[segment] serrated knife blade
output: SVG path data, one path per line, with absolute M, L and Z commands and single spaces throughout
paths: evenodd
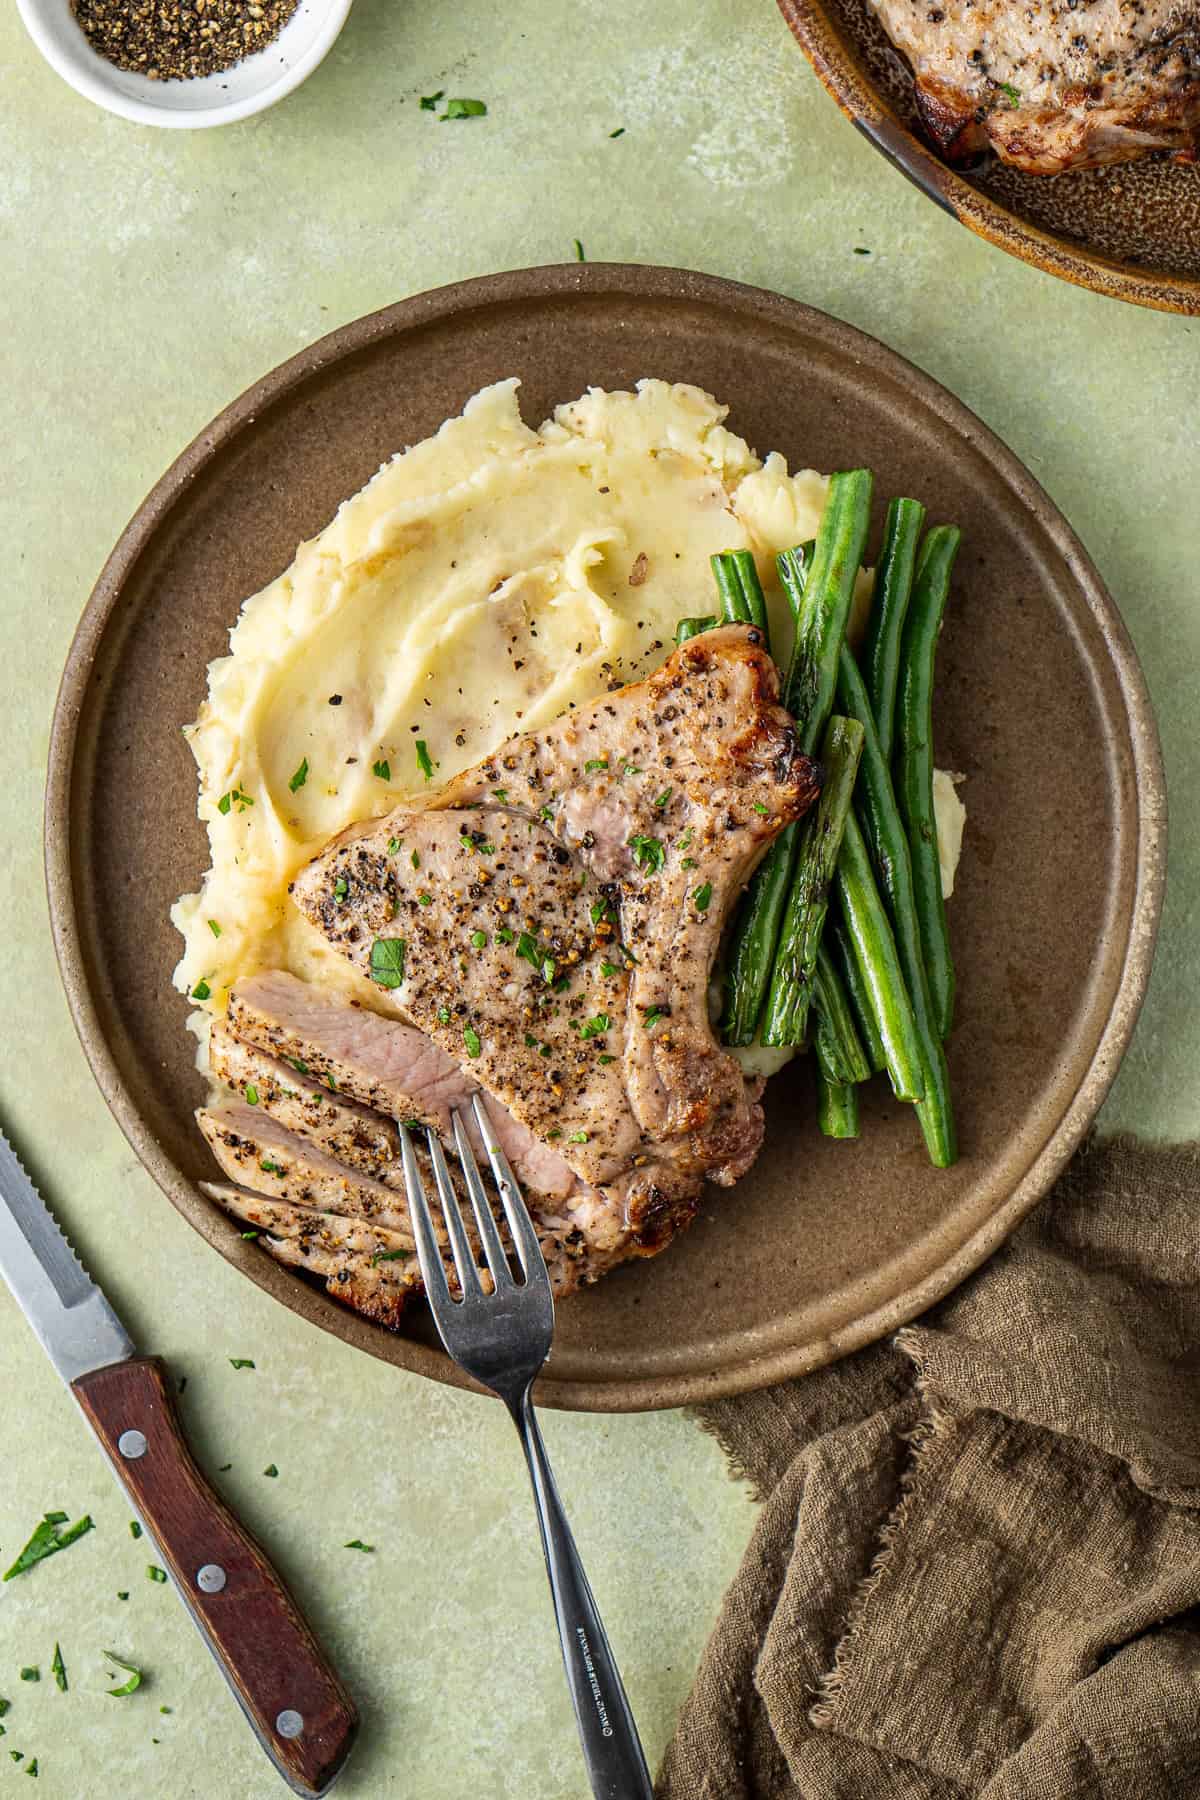
M 4 1134 L 0 1130 L 0 1271 L 32 1328 L 60 1375 L 68 1385 L 84 1374 L 134 1357 L 136 1349 L 109 1302 L 83 1267 Z

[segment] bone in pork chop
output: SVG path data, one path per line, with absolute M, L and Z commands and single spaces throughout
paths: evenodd
M 1006 161 L 1031 173 L 1048 174 L 1130 160 L 1154 150 L 1172 150 L 1193 161 L 1200 118 L 1200 6 L 1193 0 L 1034 0 L 1029 4 L 990 0 L 872 0 L 885 31 L 913 68 L 918 102 L 927 128 L 949 161 L 961 160 L 991 146 Z
M 609 1204 L 612 1230 L 629 1234 L 629 1253 L 652 1253 L 692 1216 L 704 1178 L 728 1185 L 750 1166 L 762 1140 L 762 1112 L 736 1061 L 715 1042 L 707 1015 L 707 983 L 727 911 L 768 845 L 816 796 L 815 766 L 798 751 L 793 723 L 777 703 L 778 673 L 752 627 L 728 627 L 687 642 L 647 682 L 625 688 L 539 732 L 518 735 L 419 810 L 405 809 L 342 834 L 296 879 L 293 898 L 310 920 L 363 971 L 385 979 L 379 997 L 427 1035 Z

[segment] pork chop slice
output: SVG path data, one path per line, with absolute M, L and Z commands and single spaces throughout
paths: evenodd
M 411 1239 L 355 1217 L 272 1200 L 237 1186 L 202 1181 L 202 1191 L 235 1218 L 261 1232 L 274 1259 L 324 1278 L 328 1293 L 361 1314 L 394 1330 L 399 1326 L 407 1300 L 420 1290 L 420 1267 Z
M 345 1100 L 388 1118 L 416 1119 L 449 1135 L 451 1110 L 468 1102 L 480 1085 L 425 1034 L 325 991 L 282 970 L 263 972 L 238 982 L 230 996 L 226 1025 L 229 1036 L 288 1065 L 293 1072 Z M 539 1141 L 501 1107 L 489 1102 L 489 1115 L 514 1171 L 528 1193 L 552 1199 L 564 1198 L 578 1186 L 577 1179 L 556 1149 Z
M 961 160 L 991 146 L 1006 161 L 1031 173 L 1049 174 L 1131 160 L 1154 150 L 1172 150 L 1192 161 L 1200 122 L 1200 8 L 1194 0 L 1040 0 L 1032 7 L 1000 0 L 872 0 L 883 27 L 913 68 L 919 107 L 930 134 L 949 160 Z
M 736 1061 L 715 1042 L 708 1019 L 707 983 L 728 911 L 772 839 L 807 808 L 817 792 L 816 766 L 799 751 L 793 722 L 778 704 L 778 672 L 752 627 L 715 630 L 682 646 L 652 678 L 568 715 L 543 731 L 518 735 L 421 809 L 406 808 L 341 834 L 295 880 L 293 898 L 312 923 L 380 988 L 380 998 L 429 1037 L 541 1142 L 552 1146 L 598 1197 L 595 1230 L 627 1234 L 629 1252 L 653 1253 L 692 1215 L 705 1177 L 728 1185 L 749 1167 L 761 1143 L 763 1114 Z

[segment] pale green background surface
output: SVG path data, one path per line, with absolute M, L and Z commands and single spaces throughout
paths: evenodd
M 1200 756 L 1194 706 L 1200 627 L 1196 573 L 1198 326 L 1071 290 L 975 241 L 888 168 L 825 98 L 768 0 L 614 0 L 607 6 L 358 3 L 336 51 L 306 87 L 263 118 L 211 134 L 158 133 L 125 125 L 82 102 L 43 65 L 7 6 L 0 14 L 0 540 L 5 548 L 0 1112 L 141 1342 L 190 1378 L 184 1414 L 207 1466 L 233 1462 L 225 1490 L 292 1580 L 360 1702 L 366 1723 L 345 1795 L 558 1800 L 584 1793 L 523 1472 L 510 1426 L 497 1408 L 397 1373 L 302 1325 L 222 1264 L 159 1197 L 106 1112 L 74 1039 L 49 946 L 40 869 L 40 806 L 50 707 L 75 620 L 108 549 L 149 485 L 210 416 L 260 374 L 329 328 L 411 292 L 499 268 L 570 259 L 578 235 L 591 256 L 697 267 L 794 294 L 874 332 L 947 384 L 1021 455 L 1074 522 L 1123 608 L 1159 706 L 1171 782 L 1173 862 L 1166 922 L 1151 998 L 1104 1122 L 1160 1137 L 1195 1136 L 1200 1106 L 1200 994 L 1191 953 L 1200 857 Z M 0 1297 L 3 1416 L 0 1552 L 6 1565 L 46 1507 L 93 1512 L 98 1528 L 77 1547 L 0 1590 L 0 1694 L 13 1701 L 2 1745 L 39 1755 L 42 1796 L 260 1800 L 280 1792 L 169 1587 L 153 1586 L 104 1462 L 6 1294 Z M 754 1514 L 694 1423 L 672 1414 L 610 1419 L 550 1415 L 545 1431 L 653 1761 L 657 1761 Z M 415 100 L 440 88 L 487 99 L 488 119 L 444 129 Z M 104 1695 L 102 1648 L 141 1662 L 152 1679 L 123 1702 Z M 48 1667 L 60 1639 L 72 1689 L 58 1694 Z M 1023 779 L 1055 780 L 1032 751 Z M 355 1535 L 378 1546 L 370 1558 L 340 1548 Z M 40 1686 L 17 1680 L 27 1662 L 41 1663 Z M 258 1370 L 234 1373 L 229 1355 L 253 1356 Z M 0 1754 L 0 1785 L 24 1779 Z

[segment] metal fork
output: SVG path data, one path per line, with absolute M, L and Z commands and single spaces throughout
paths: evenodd
M 514 1280 L 460 1111 L 452 1113 L 455 1146 L 493 1286 L 491 1294 L 484 1291 L 449 1168 L 437 1133 L 428 1130 L 428 1147 L 462 1297 L 452 1297 L 409 1130 L 398 1120 L 410 1214 L 427 1297 L 444 1347 L 461 1368 L 503 1399 L 519 1432 L 531 1478 L 567 1679 L 592 1789 L 598 1800 L 653 1800 L 653 1788 L 628 1700 L 564 1513 L 532 1405 L 531 1388 L 551 1349 L 554 1321 L 553 1297 L 541 1248 L 515 1178 L 478 1096 L 473 1099 L 474 1113 L 525 1280 Z

